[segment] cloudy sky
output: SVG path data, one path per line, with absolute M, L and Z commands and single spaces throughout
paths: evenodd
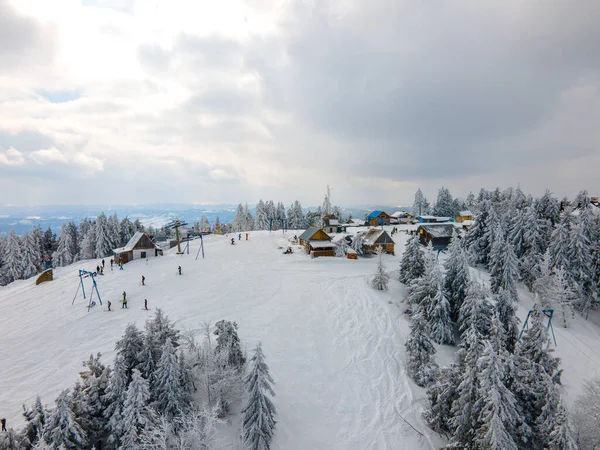
M 520 185 L 524 191 L 540 194 L 547 187 L 557 194 L 573 196 L 581 187 L 600 194 L 600 2 L 594 0 L 546 2 L 541 0 L 501 1 L 329 0 L 0 0 L 0 205 L 113 203 L 142 204 L 161 202 L 255 202 L 260 198 L 318 204 L 328 184 L 332 186 L 334 204 L 410 203 L 418 186 L 432 199 L 442 184 L 456 196 L 465 196 L 470 190 Z

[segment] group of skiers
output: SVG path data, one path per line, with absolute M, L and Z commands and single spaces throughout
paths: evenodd
M 233 236 L 231 239 L 231 244 L 234 245 L 235 243 L 235 239 Z M 245 235 L 246 240 L 249 240 L 249 233 L 246 232 Z M 238 240 L 241 241 L 242 235 L 242 233 L 239 233 L 238 236 Z

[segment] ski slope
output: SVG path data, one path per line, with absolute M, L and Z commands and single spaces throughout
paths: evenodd
M 115 312 L 104 312 L 105 306 L 96 305 L 89 313 L 80 292 L 72 307 L 71 303 L 79 282 L 78 269 L 94 270 L 99 261 L 85 261 L 55 270 L 55 280 L 35 287 L 34 278 L 0 288 L 0 415 L 7 418 L 9 426 L 22 426 L 21 405 L 31 403 L 39 392 L 44 403 L 52 404 L 62 389 L 70 388 L 78 377 L 82 362 L 92 353 L 101 352 L 105 363 L 112 364 L 115 344 L 131 321 L 142 328 L 148 315 L 161 307 L 180 329 L 199 330 L 203 321 L 234 320 L 239 324 L 239 335 L 249 350 L 260 340 L 276 383 L 277 427 L 273 449 L 434 449 L 443 445 L 443 440 L 427 430 L 421 417 L 425 394 L 406 375 L 404 345 L 410 327 L 401 302 L 406 292 L 394 277 L 407 234 L 396 234 L 396 256 L 384 255 L 385 266 L 394 276 L 389 292 L 376 292 L 367 282 L 375 271 L 376 259 L 311 258 L 300 252 L 283 256 L 281 247 L 288 247 L 287 239 L 297 232 L 250 232 L 250 239 L 230 244 L 230 236 L 210 236 L 205 239 L 205 259 L 194 260 L 200 241 L 192 241 L 189 255 L 177 256 L 173 249 L 161 257 L 129 262 L 123 271 L 108 266 L 97 282 L 104 304 L 111 299 Z M 590 322 L 577 318 L 566 331 L 555 322 L 558 356 L 563 358 L 564 382 L 570 402 L 580 391 L 581 381 L 600 373 L 600 351 L 597 346 L 600 330 L 593 316 Z M 223 448 L 230 448 L 237 434 L 238 419 L 233 416 L 223 431 Z M 438 361 L 450 363 L 455 348 L 439 347 Z M 522 304 L 519 313 L 523 318 L 533 299 L 521 289 Z M 119 308 L 124 289 L 130 305 L 127 311 Z M 401 420 L 401 416 L 423 434 L 422 438 Z M 148 298 L 150 313 L 142 310 L 144 298 Z M 177 266 L 182 265 L 183 275 L 177 275 Z M 88 295 L 92 281 L 86 279 Z M 140 284 L 144 274 L 146 286 Z M 484 280 L 485 274 L 474 273 Z

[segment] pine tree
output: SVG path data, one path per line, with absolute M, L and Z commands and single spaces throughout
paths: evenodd
M 475 433 L 475 442 L 478 447 L 493 450 L 518 450 L 515 440 L 515 430 L 519 416 L 517 410 L 517 402 L 514 396 L 505 383 L 505 361 L 501 350 L 495 349 L 489 341 L 485 343 L 483 352 L 477 363 L 479 378 L 478 404 L 475 408 L 480 411 L 478 427 Z
M 150 398 L 149 385 L 148 381 L 142 377 L 138 370 L 134 369 L 132 373 L 132 380 L 127 390 L 123 408 L 122 419 L 125 430 L 121 438 L 122 447 L 133 450 L 141 450 L 144 448 L 142 444 L 142 435 L 144 431 L 154 426 L 157 422 L 156 414 L 148 403 Z
M 322 215 L 328 215 L 332 213 L 331 192 L 329 185 L 328 184 L 321 211 L 322 209 Z
M 568 254 L 568 265 L 564 266 L 568 273 L 579 295 L 578 309 L 586 314 L 592 303 L 592 269 L 593 265 L 592 256 L 592 248 L 581 223 L 577 222 L 572 225 L 569 239 Z
M 245 214 L 243 205 L 240 203 L 237 208 L 236 216 L 235 216 L 233 221 L 232 223 L 233 231 L 236 232 L 245 231 L 247 227 L 246 220 L 246 216 Z
M 21 244 L 18 235 L 13 230 L 9 230 L 8 239 L 5 250 L 4 262 L 5 268 L 6 266 L 5 273 L 8 282 L 21 279 L 23 276 L 23 258 Z
M 48 411 L 42 404 L 40 397 L 38 395 L 34 404 L 29 410 L 24 404 L 23 407 L 23 413 L 26 423 L 24 433 L 29 443 L 34 444 L 42 438 L 45 425 L 48 415 Z
M 569 244 L 571 240 L 570 237 L 570 221 L 568 213 L 564 213 L 560 216 L 560 220 L 556 225 L 552 232 L 549 247 L 550 254 L 552 257 L 552 268 L 557 267 L 569 268 Z
M 40 244 L 35 239 L 32 233 L 26 232 L 22 239 L 22 270 L 23 278 L 26 279 L 38 274 L 42 259 L 40 252 Z
M 50 414 L 45 425 L 43 435 L 44 440 L 48 443 L 50 449 L 56 450 L 65 449 L 79 449 L 86 445 L 86 436 L 80 425 L 75 419 L 71 406 L 71 401 L 68 390 L 64 390 L 60 395 L 56 401 L 56 407 Z
M 135 233 L 136 232 L 145 232 L 144 227 L 140 221 L 137 217 L 133 223 Z
M 413 281 L 423 276 L 425 272 L 425 262 L 423 254 L 420 247 L 419 237 L 416 234 L 408 239 L 405 245 L 405 250 L 402 257 L 400 265 L 400 274 L 399 278 L 401 282 L 407 285 Z
M 58 247 L 56 251 L 52 256 L 55 266 L 62 267 L 71 264 L 73 261 L 73 257 L 70 252 L 73 245 L 71 241 L 70 243 L 71 235 L 67 230 L 67 226 L 64 222 L 61 226 L 61 230 L 60 235 L 58 241 Z
M 257 230 L 269 230 L 269 218 L 267 213 L 266 206 L 262 199 L 260 199 L 256 207 L 256 211 L 255 228 Z
M 97 243 L 95 225 L 94 223 L 89 223 L 87 227 L 87 231 L 85 234 L 82 230 L 82 241 L 80 247 L 80 259 L 84 260 L 89 259 L 93 259 L 97 257 L 96 250 L 96 245 Z M 87 222 L 86 221 L 82 221 L 82 225 Z
M 347 251 L 348 245 L 345 239 L 346 238 L 341 238 L 336 241 L 335 242 L 335 246 L 334 253 L 336 257 L 345 257 Z
M 119 246 L 124 246 L 132 238 L 136 231 L 135 227 L 128 217 L 125 217 L 120 224 L 120 230 L 119 235 L 120 239 Z
M 133 370 L 137 369 L 139 370 L 145 361 L 142 357 L 144 345 L 144 334 L 133 324 L 128 324 L 125 330 L 123 337 L 116 343 L 115 348 L 117 355 L 122 365 L 126 379 L 126 387 L 131 380 Z
M 496 305 L 496 310 L 499 322 L 502 326 L 502 333 L 504 346 L 508 351 L 513 352 L 518 338 L 519 330 L 519 323 L 516 314 L 517 306 L 512 295 L 507 291 L 502 289 L 495 295 Z
M 424 416 L 429 426 L 435 431 L 441 434 L 450 435 L 452 426 L 450 423 L 452 406 L 454 402 L 458 397 L 458 389 L 460 382 L 460 369 L 457 364 L 453 364 L 449 367 L 440 368 L 436 380 L 427 390 L 427 395 L 430 407 L 425 411 Z
M 144 339 L 140 369 L 143 376 L 152 382 L 154 378 L 154 371 L 161 358 L 164 346 L 169 340 L 174 348 L 179 346 L 179 331 L 175 329 L 174 324 L 163 313 L 161 309 L 158 309 L 153 317 L 146 322 L 145 329 L 146 333 Z
M 240 341 L 237 333 L 238 323 L 222 320 L 215 324 L 215 329 L 214 333 L 217 337 L 217 344 L 214 352 L 218 354 L 220 353 L 226 356 L 225 361 L 226 359 L 228 365 L 238 370 L 242 370 L 246 360 L 241 349 Z
M 443 278 L 440 268 L 438 266 L 433 250 L 429 247 L 425 258 L 424 271 L 423 276 L 412 281 L 408 287 L 408 302 L 413 311 L 418 310 L 424 315 L 426 321 L 430 324 L 430 318 L 431 306 L 434 298 L 438 292 L 438 286 Z
M 303 224 L 303 217 L 302 208 L 299 202 L 296 200 L 290 207 L 288 210 L 288 225 L 290 229 L 298 229 L 302 228 Z
M 351 246 L 352 248 L 357 254 L 362 256 L 364 254 L 363 245 L 363 237 L 362 233 L 359 232 L 353 237 Z
M 390 277 L 385 270 L 385 265 L 384 267 L 382 256 L 382 252 L 378 250 L 378 261 L 376 273 L 371 281 L 373 288 L 377 290 L 387 290 Z
M 452 320 L 457 323 L 460 309 L 467 294 L 470 283 L 470 276 L 468 263 L 466 254 L 462 247 L 463 239 L 459 239 L 455 230 L 452 240 L 448 249 L 448 257 L 444 264 L 446 272 L 444 282 L 444 292 L 450 304 Z
M 499 217 L 494 206 L 490 205 L 487 213 L 487 217 L 483 226 L 484 230 L 477 245 L 478 260 L 489 267 L 490 259 L 490 253 L 492 252 L 494 243 L 498 241 L 501 233 L 503 237 L 503 231 Z
M 199 231 L 202 232 L 210 231 L 210 224 L 206 216 L 207 215 L 202 215 L 199 225 Z
M 416 313 L 411 316 L 410 334 L 405 344 L 406 354 L 406 364 L 408 373 L 412 377 L 416 384 L 422 387 L 428 386 L 434 382 L 437 374 L 438 368 L 434 356 L 436 352 L 435 348 L 430 340 L 429 333 L 429 326 L 421 313 Z
M 272 401 L 267 394 L 275 396 L 272 386 L 274 382 L 269 372 L 269 368 L 265 362 L 260 342 L 256 347 L 250 363 L 250 369 L 245 381 L 248 393 L 248 398 L 245 406 L 242 411 L 243 416 L 242 423 L 242 439 L 247 448 L 253 450 L 269 450 L 273 436 L 276 423 L 275 419 L 276 409 Z
M 415 217 L 421 216 L 427 214 L 429 211 L 429 204 L 424 196 L 422 192 L 419 187 L 415 194 L 412 212 L 412 215 Z
M 451 318 L 451 310 L 449 302 L 444 294 L 442 278 L 440 275 L 436 281 L 436 289 L 437 291 L 431 302 L 429 318 L 429 322 L 431 331 L 431 337 L 437 344 L 443 344 L 454 345 L 454 324 Z
M 522 209 L 516 209 L 513 213 L 508 234 L 508 240 L 511 244 L 517 258 L 521 259 L 525 252 L 527 246 L 527 242 L 525 238 L 526 228 L 525 229 L 526 219 L 525 213 L 527 212 Z
M 457 214 L 458 211 L 455 211 L 454 204 L 452 196 L 447 188 L 443 187 L 439 189 L 437 198 L 433 213 L 433 215 L 440 217 L 447 217 L 454 218 Z
M 154 403 L 154 407 L 157 412 L 170 420 L 181 413 L 184 408 L 183 402 L 184 396 L 182 391 L 180 367 L 175 347 L 172 344 L 169 338 L 162 348 L 162 354 L 155 371 L 152 384 L 153 388 L 153 397 L 157 398 Z
M 119 221 L 116 213 L 108 218 L 108 233 L 110 244 L 110 252 L 104 256 L 110 256 L 112 253 L 112 249 L 116 248 L 121 247 L 121 225 Z
M 461 345 L 466 347 L 470 344 L 466 334 L 470 333 L 475 333 L 482 338 L 488 338 L 491 327 L 491 319 L 493 311 L 493 307 L 487 299 L 486 294 L 482 286 L 479 282 L 472 282 L 469 287 L 464 301 L 459 311 L 458 320 L 458 326 L 460 334 L 463 338 L 463 342 Z
M 118 355 L 115 359 L 114 368 L 107 385 L 105 393 L 101 400 L 106 406 L 102 414 L 105 419 L 105 428 L 108 435 L 108 443 L 116 448 L 120 437 L 123 431 L 122 413 L 123 409 L 123 403 L 129 383 L 128 376 L 126 372 L 126 368 L 122 356 Z
M 554 420 L 552 430 L 549 436 L 550 440 L 547 445 L 548 450 L 577 450 L 579 447 L 573 437 L 573 433 L 570 426 L 566 410 L 561 401 L 558 406 Z
M 248 208 L 248 204 L 246 202 L 244 209 L 244 216 L 245 224 L 246 226 L 244 231 L 251 231 L 255 229 L 255 222 L 254 218 Z M 279 216 L 285 218 L 285 211 L 282 216 Z

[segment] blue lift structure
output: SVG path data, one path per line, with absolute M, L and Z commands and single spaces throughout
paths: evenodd
M 540 311 L 548 317 L 548 322 L 547 327 L 551 330 L 553 339 L 555 346 L 557 346 L 557 344 L 553 328 L 552 323 L 551 321 L 553 316 L 554 310 L 552 309 L 544 309 Z M 525 329 L 528 328 L 528 321 L 532 311 L 529 311 L 524 322 L 523 326 L 519 335 L 518 339 L 519 341 Z
M 94 289 L 96 293 L 99 300 L 100 305 L 102 305 L 102 301 L 97 287 L 97 283 L 95 277 L 96 273 L 83 270 L 79 270 L 80 285 L 79 284 L 75 295 L 73 299 L 72 304 L 73 305 L 78 293 L 80 288 L 81 288 L 83 294 L 83 298 L 86 299 L 86 295 L 85 290 L 83 279 L 89 277 L 91 278 L 93 283 L 88 305 L 88 313 L 91 308 L 93 301 L 93 297 Z
M 270 219 L 269 220 L 269 231 L 272 232 L 273 224 L 273 222 L 281 222 L 281 227 L 284 234 L 286 230 L 287 232 L 287 219 L 285 218 L 272 218 Z

